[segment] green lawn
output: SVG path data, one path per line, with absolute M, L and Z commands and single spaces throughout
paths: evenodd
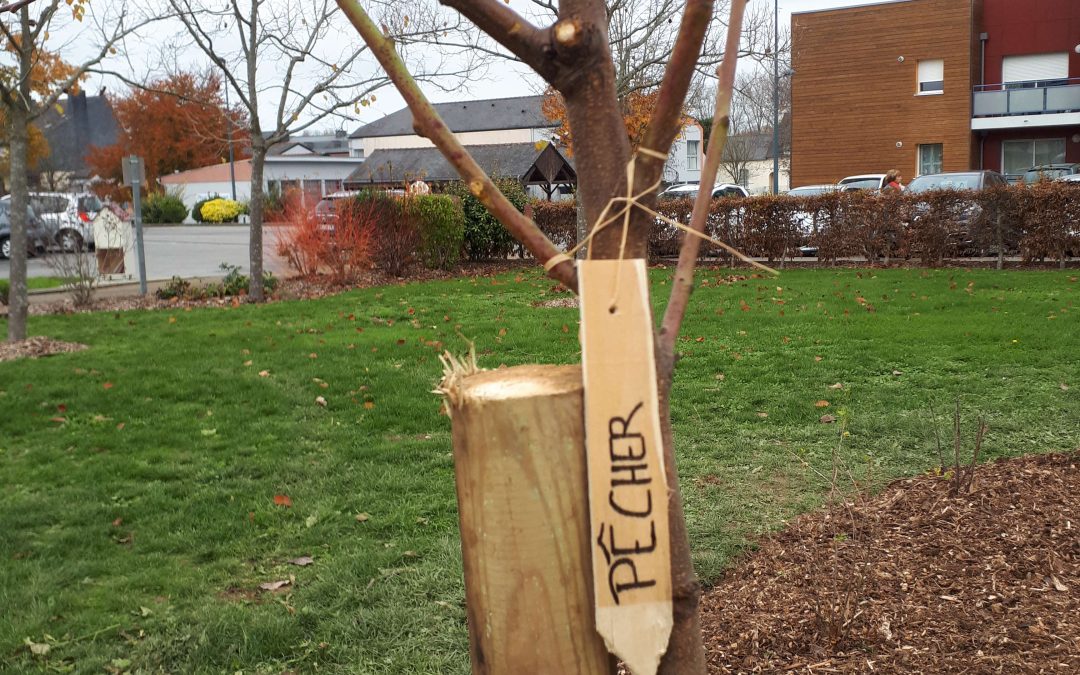
M 53 276 L 48 276 L 44 277 L 31 277 L 27 279 L 27 285 L 29 290 L 53 289 L 61 287 L 65 282 L 64 278 Z
M 577 361 L 577 310 L 531 306 L 554 296 L 553 283 L 532 272 L 363 290 L 315 301 L 188 311 L 130 312 L 31 318 L 31 332 L 92 345 L 86 352 L 0 364 L 0 672 L 36 670 L 182 672 L 466 673 L 468 659 L 448 424 L 431 389 L 440 372 L 439 349 L 466 350 L 458 332 L 475 341 L 482 366 Z M 725 272 L 705 272 L 686 321 L 674 397 L 679 463 L 696 563 L 705 581 L 716 577 L 752 538 L 821 503 L 827 486 L 801 462 L 827 469 L 841 424 L 819 424 L 821 414 L 837 415 L 850 433 L 842 449 L 856 472 L 877 482 L 926 470 L 937 462 L 927 404 L 934 400 L 940 412 L 962 396 L 968 439 L 978 410 L 988 415 L 987 457 L 1064 450 L 1080 446 L 1080 285 L 1074 272 L 816 270 L 716 285 Z M 652 271 L 659 306 L 666 298 L 671 270 Z M 292 578 L 291 592 L 259 593 L 259 583 Z M 26 640 L 50 646 L 44 657 L 31 656 Z M 286 561 L 306 554 L 316 562 L 301 568 Z M 288 496 L 292 507 L 275 505 L 275 495 Z

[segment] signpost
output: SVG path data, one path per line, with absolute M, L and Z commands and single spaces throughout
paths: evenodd
M 582 357 L 594 600 L 597 630 L 611 652 L 620 657 L 634 675 L 654 675 L 666 650 L 673 625 L 672 582 L 667 488 L 659 413 L 652 326 L 645 262 L 641 259 L 579 261 Z
M 131 155 L 122 160 L 123 181 L 132 187 L 134 210 L 134 221 L 139 272 L 140 292 L 144 297 L 147 293 L 147 287 L 141 210 L 140 191 L 142 183 L 145 182 L 145 167 L 142 157 Z

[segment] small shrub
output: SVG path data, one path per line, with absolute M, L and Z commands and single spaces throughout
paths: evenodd
M 170 281 L 156 291 L 155 295 L 160 299 L 188 298 L 192 290 L 192 286 L 191 282 L 178 276 L 173 276 Z
M 514 248 L 516 242 L 505 228 L 469 190 L 461 181 L 449 184 L 446 193 L 461 199 L 465 217 L 464 247 L 467 257 L 471 260 L 484 260 L 507 257 Z M 499 189 L 519 211 L 523 211 L 528 198 L 519 180 L 512 178 L 497 178 L 493 180 Z
M 450 270 L 458 263 L 464 241 L 465 227 L 465 216 L 460 199 L 447 195 L 416 195 L 407 200 L 408 217 L 414 219 L 419 230 L 419 256 L 424 265 L 430 269 Z
M 389 275 L 400 277 L 404 276 L 414 260 L 420 241 L 419 229 L 414 219 L 409 216 L 409 209 L 405 207 L 404 200 L 379 192 L 361 194 L 357 199 L 360 203 L 365 203 L 372 223 L 372 259 L 376 267 Z M 413 199 L 416 197 L 408 197 L 404 199 Z
M 577 205 L 575 201 L 565 201 L 553 202 L 536 200 L 532 202 L 533 220 L 545 235 L 561 250 L 568 250 L 577 244 Z
M 202 213 L 202 207 L 207 203 L 216 199 L 220 199 L 220 195 L 214 195 L 198 201 L 192 206 L 191 216 L 194 221 L 198 223 L 203 223 L 207 222 Z
M 346 283 L 355 279 L 359 272 L 369 265 L 376 222 L 375 205 L 369 200 L 342 199 L 336 202 L 333 221 L 322 223 L 314 210 L 303 203 L 298 195 L 287 200 L 284 212 L 285 226 L 277 229 L 276 251 L 299 276 L 311 277 L 325 267 L 335 283 Z
M 242 211 L 241 203 L 229 199 L 217 198 L 203 203 L 200 209 L 200 213 L 203 221 L 213 223 L 236 222 L 239 215 Z
M 165 193 L 150 194 L 142 205 L 142 219 L 144 223 L 151 224 L 180 223 L 187 217 L 188 211 L 181 198 L 177 195 Z

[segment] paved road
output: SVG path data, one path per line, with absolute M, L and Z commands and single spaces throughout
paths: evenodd
M 168 279 L 173 276 L 190 277 L 221 276 L 221 263 L 240 266 L 246 274 L 248 267 L 248 227 L 244 225 L 226 226 L 188 226 L 146 227 L 144 235 L 147 275 L 148 279 Z M 279 275 L 286 271 L 284 263 L 273 254 L 275 246 L 275 228 L 267 227 L 264 231 L 264 267 Z M 49 276 L 55 274 L 41 257 L 28 260 L 28 275 L 32 277 Z M 9 278 L 9 261 L 0 259 L 0 278 Z

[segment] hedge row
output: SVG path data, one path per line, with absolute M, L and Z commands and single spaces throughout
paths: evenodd
M 834 193 L 808 198 L 762 196 L 714 200 L 707 220 L 706 232 L 749 255 L 775 261 L 798 256 L 801 246 L 817 247 L 817 256 L 825 262 L 851 256 L 871 259 L 912 258 L 931 265 L 948 258 L 978 255 L 1020 255 L 1025 262 L 1080 256 L 1080 188 L 1064 184 L 1043 183 L 1033 186 L 1006 187 L 980 191 L 940 191 L 918 194 L 874 194 L 863 192 Z M 576 243 L 577 215 L 574 202 L 533 202 L 534 221 L 563 250 Z M 660 221 L 650 234 L 649 253 L 653 258 L 677 255 L 683 233 Z M 661 202 L 657 210 L 678 222 L 689 223 L 693 202 L 686 199 Z M 706 242 L 700 251 L 703 257 L 722 256 L 721 249 Z

